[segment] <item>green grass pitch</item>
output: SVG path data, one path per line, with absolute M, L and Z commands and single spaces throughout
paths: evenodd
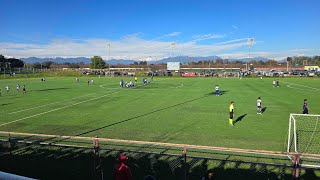
M 280 79 L 280 88 L 272 88 L 272 79 L 245 78 L 241 79 L 231 78 L 222 79 L 210 78 L 161 78 L 155 77 L 154 82 L 144 86 L 139 77 L 137 87 L 128 89 L 119 87 L 120 78 L 94 78 L 94 85 L 87 85 L 87 80 L 92 77 L 80 77 L 80 83 L 76 83 L 75 78 L 71 77 L 57 77 L 55 78 L 47 78 L 47 82 L 41 82 L 40 78 L 34 79 L 22 79 L 0 80 L 0 86 L 2 93 L 0 100 L 0 131 L 6 131 L 81 136 L 95 136 L 122 139 L 150 141 L 241 148 L 285 151 L 288 128 L 289 113 L 302 113 L 303 99 L 307 98 L 311 114 L 320 114 L 319 102 L 320 96 L 320 80 L 316 78 L 286 78 Z M 238 119 L 234 127 L 228 126 L 229 106 L 231 100 L 235 101 L 235 120 Z M 258 96 L 261 96 L 265 112 L 261 115 L 256 115 L 256 101 Z M 26 85 L 27 94 L 16 93 L 16 84 Z M 215 85 L 219 85 L 222 95 L 218 97 L 213 94 Z M 6 94 L 5 85 L 11 86 L 10 92 Z M 134 78 L 122 77 L 126 82 Z

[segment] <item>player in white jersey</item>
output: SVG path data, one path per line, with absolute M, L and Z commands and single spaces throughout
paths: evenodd
M 215 88 L 216 96 L 220 96 L 219 87 L 217 84 Z
M 17 92 L 21 91 L 20 90 L 20 85 L 18 83 L 16 87 Z
M 258 97 L 257 104 L 257 114 L 262 114 L 262 109 L 261 111 L 262 107 L 262 102 L 260 97 Z
M 10 89 L 9 85 L 7 85 L 6 88 L 6 92 L 9 93 Z

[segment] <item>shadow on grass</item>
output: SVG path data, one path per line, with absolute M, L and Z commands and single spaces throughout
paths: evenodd
M 151 175 L 158 179 L 173 179 L 178 180 L 183 179 L 194 180 L 198 180 L 205 176 L 212 171 L 214 179 L 291 179 L 291 167 L 276 166 L 265 164 L 250 163 L 239 161 L 232 161 L 219 158 L 214 160 L 205 158 L 195 157 L 188 157 L 185 165 L 183 155 L 169 155 L 165 154 L 141 152 L 139 153 L 133 152 L 101 150 L 99 160 L 101 164 L 103 175 L 103 179 L 114 179 L 113 174 L 113 170 L 120 154 L 124 154 L 128 156 L 128 164 L 133 175 L 133 179 L 144 179 L 144 176 Z M 13 146 L 12 155 L 4 154 L 0 155 L 1 160 L 0 167 L 0 171 L 2 171 L 29 177 L 41 179 L 101 179 L 101 171 L 95 171 L 93 154 L 91 149 L 70 147 L 61 147 L 37 145 L 20 145 Z M 318 179 L 314 170 L 308 169 L 300 176 L 308 179 Z M 0 152 L 6 152 L 9 150 L 0 142 Z
M 116 125 L 130 121 L 135 120 L 141 117 L 142 117 L 155 113 L 159 112 L 175 107 L 189 103 L 195 101 L 202 99 L 208 96 L 209 95 L 204 95 L 204 96 L 196 98 L 186 101 L 173 105 L 162 108 L 146 113 L 133 117 L 127 119 L 114 123 L 98 128 L 88 131 L 75 135 L 76 136 L 80 136 L 97 131 L 102 129 Z
M 235 124 L 243 120 L 243 118 L 248 114 L 244 114 L 240 116 L 234 121 L 234 125 Z
M 267 107 L 265 107 L 261 109 L 261 113 L 264 113 L 266 111 Z
M 219 91 L 220 95 L 221 96 L 227 93 L 228 91 L 221 90 L 223 91 Z M 216 92 L 211 92 L 206 95 L 216 95 Z
M 40 92 L 53 91 L 58 90 L 62 90 L 71 89 L 69 88 L 50 88 L 46 89 L 34 90 L 29 91 L 31 92 L 35 92 L 33 91 Z

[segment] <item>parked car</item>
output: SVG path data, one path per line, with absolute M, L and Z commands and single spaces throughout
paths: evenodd
M 305 77 L 307 74 L 304 72 L 300 72 L 299 75 L 301 77 Z
M 297 71 L 292 71 L 292 75 L 299 75 L 299 72 Z
M 273 75 L 273 77 L 279 77 L 281 75 L 277 72 L 274 72 Z
M 312 77 L 315 76 L 315 72 L 314 71 L 310 71 L 307 73 L 308 77 Z

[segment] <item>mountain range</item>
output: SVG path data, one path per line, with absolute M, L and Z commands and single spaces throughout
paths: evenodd
M 216 56 L 211 56 L 203 57 L 199 56 L 195 57 L 185 56 L 178 56 L 176 57 L 169 57 L 165 58 L 155 61 L 148 61 L 148 64 L 158 64 L 170 62 L 179 62 L 183 64 L 187 64 L 188 62 L 209 61 L 215 61 L 223 58 Z M 60 57 L 54 58 L 46 58 L 31 57 L 27 58 L 21 58 L 21 60 L 27 63 L 34 63 L 39 62 L 39 63 L 47 61 L 51 61 L 57 63 L 81 63 L 81 62 L 86 64 L 91 62 L 90 58 L 85 57 L 65 58 Z M 115 65 L 116 64 L 123 64 L 127 65 L 132 64 L 135 62 L 140 62 L 135 60 L 117 59 L 112 59 L 110 60 L 106 60 L 106 63 Z M 263 61 L 267 61 L 270 59 L 263 57 L 253 57 L 255 58 L 231 59 L 227 59 L 230 61 L 238 61 L 247 62 L 253 60 Z

